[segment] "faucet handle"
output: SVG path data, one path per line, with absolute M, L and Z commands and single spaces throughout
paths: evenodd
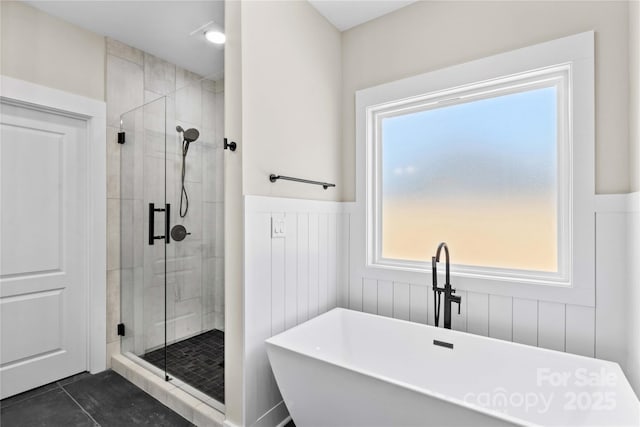
M 452 302 L 456 303 L 458 306 L 458 315 L 462 314 L 461 313 L 461 296 L 456 296 L 452 298 Z

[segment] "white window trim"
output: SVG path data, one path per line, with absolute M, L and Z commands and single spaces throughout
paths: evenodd
M 571 141 L 570 128 L 565 124 L 570 123 L 570 106 L 564 104 L 570 86 L 571 64 L 562 64 L 557 66 L 501 78 L 496 81 L 486 81 L 394 102 L 368 107 L 366 111 L 368 130 L 366 147 L 367 167 L 367 199 L 369 206 L 367 210 L 367 266 L 378 266 L 384 268 L 423 270 L 431 268 L 430 261 L 413 261 L 384 258 L 381 254 L 382 246 L 382 216 L 381 195 L 382 187 L 381 130 L 382 120 L 396 115 L 460 104 L 471 100 L 486 99 L 497 94 L 503 95 L 547 87 L 555 87 L 559 93 L 558 118 L 559 140 L 558 164 L 570 163 Z M 461 276 L 474 277 L 488 277 L 500 280 L 509 280 L 513 278 L 533 283 L 561 286 L 569 286 L 570 280 L 569 255 L 571 251 L 570 228 L 568 222 L 571 209 L 570 198 L 566 196 L 570 186 L 569 180 L 571 173 L 569 167 L 561 169 L 558 178 L 558 186 L 559 190 L 557 195 L 559 227 L 557 246 L 559 254 L 559 270 L 555 273 L 475 266 L 454 265 L 451 270 Z
M 86 268 L 87 276 L 87 319 L 88 329 L 87 368 L 92 374 L 106 370 L 106 340 L 105 336 L 106 322 L 106 106 L 104 102 L 5 76 L 0 76 L 1 97 L 18 105 L 36 106 L 44 111 L 67 115 L 85 121 L 87 125 L 88 150 L 86 155 L 88 192 L 87 221 L 88 254 Z
M 425 263 L 380 262 L 366 240 L 374 237 L 374 215 L 378 207 L 373 204 L 375 168 L 370 167 L 378 160 L 371 158 L 372 150 L 367 150 L 367 136 L 375 134 L 375 129 L 367 129 L 367 116 L 379 111 L 382 104 L 386 110 L 395 100 L 425 102 L 431 94 L 439 94 L 445 100 L 456 93 L 511 76 L 517 79 L 528 73 L 535 77 L 536 72 L 562 67 L 569 68 L 569 111 L 571 115 L 568 138 L 575 148 L 568 153 L 570 168 L 567 178 L 570 195 L 562 198 L 568 201 L 569 233 L 570 245 L 573 255 L 564 261 L 565 269 L 563 273 L 552 277 L 520 271 L 494 269 L 494 274 L 486 274 L 487 269 L 476 269 L 457 266 L 452 270 L 454 286 L 458 289 L 525 298 L 532 298 L 591 306 L 595 305 L 595 232 L 594 205 L 595 176 L 594 139 L 594 32 L 587 32 L 458 65 L 363 90 L 356 92 L 356 208 L 352 239 L 352 281 L 362 277 L 430 284 L 430 270 Z

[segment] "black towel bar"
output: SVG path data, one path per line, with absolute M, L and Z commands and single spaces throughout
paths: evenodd
M 321 185 L 325 190 L 331 187 L 335 187 L 336 185 L 331 183 L 316 181 L 298 178 L 286 176 L 272 174 L 268 177 L 271 182 L 275 182 L 279 179 L 292 181 L 310 184 L 317 185 Z

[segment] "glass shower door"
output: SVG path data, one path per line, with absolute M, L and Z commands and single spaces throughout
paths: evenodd
M 168 259 L 172 254 L 169 236 L 172 205 L 167 201 L 166 192 L 167 159 L 166 154 L 166 118 L 167 102 L 166 97 L 161 97 L 121 116 L 121 130 L 124 134 L 124 142 L 121 147 L 120 245 L 121 249 L 121 317 L 125 333 L 121 340 L 121 352 L 138 356 L 150 364 L 149 368 L 166 376 L 165 363 L 167 305 L 166 300 L 168 289 Z
M 181 71 L 178 75 L 183 86 L 171 94 L 157 98 L 140 107 L 121 116 L 121 130 L 125 136 L 120 152 L 121 160 L 120 238 L 121 246 L 121 321 L 124 326 L 124 335 L 121 339 L 121 351 L 143 366 L 217 409 L 224 410 L 224 256 L 223 115 L 223 82 L 200 78 L 194 74 Z

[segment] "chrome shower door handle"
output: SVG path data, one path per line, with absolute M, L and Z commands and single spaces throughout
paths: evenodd
M 154 203 L 149 203 L 148 222 L 148 241 L 149 245 L 154 245 L 155 240 L 160 239 L 165 239 L 165 243 L 169 244 L 170 240 L 170 204 L 165 204 L 165 209 L 159 208 L 161 209 L 155 208 Z M 165 234 L 160 236 L 154 236 L 155 228 L 155 212 L 165 212 Z

